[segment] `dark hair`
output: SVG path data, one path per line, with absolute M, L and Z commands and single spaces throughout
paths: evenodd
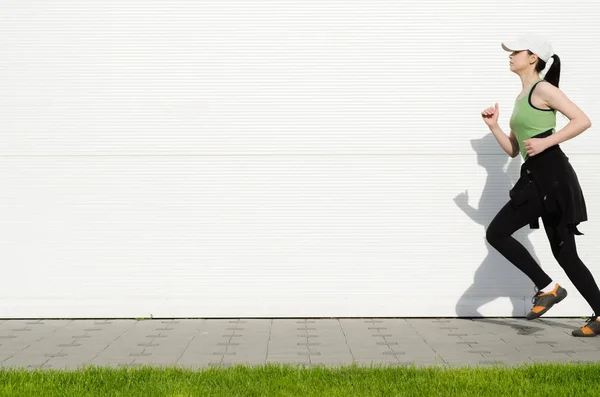
M 561 68 L 560 58 L 556 54 L 552 56 L 554 60 L 550 68 L 547 72 L 544 78 L 546 81 L 559 88 L 559 84 Z M 535 70 L 539 73 L 545 69 L 547 63 L 538 57 L 538 62 L 537 62 Z M 530 50 L 528 54 L 533 55 L 533 54 Z

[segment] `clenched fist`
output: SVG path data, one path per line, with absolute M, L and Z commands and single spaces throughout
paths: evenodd
M 484 121 L 488 126 L 488 127 L 492 127 L 498 123 L 499 111 L 499 107 L 497 102 L 494 107 L 490 107 L 484 110 L 481 114 Z

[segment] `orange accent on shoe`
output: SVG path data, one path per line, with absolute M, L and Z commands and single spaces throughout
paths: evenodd
M 542 293 L 541 296 L 552 295 L 557 296 L 557 293 L 559 286 L 560 288 L 559 284 L 555 284 L 555 286 L 553 290 L 548 292 Z
M 585 326 L 581 328 L 582 333 L 586 335 L 590 335 L 594 334 L 594 330 L 593 332 L 589 327 Z
M 539 313 L 547 308 L 543 306 L 535 306 L 530 310 L 535 313 Z

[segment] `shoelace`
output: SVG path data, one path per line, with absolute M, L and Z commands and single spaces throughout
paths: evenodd
M 533 296 L 531 301 L 532 303 L 532 304 L 536 305 L 540 298 L 542 294 L 542 292 L 538 290 L 537 290 L 535 295 Z
M 586 319 L 586 326 L 588 326 L 597 321 L 598 316 L 594 314 L 592 316 Z

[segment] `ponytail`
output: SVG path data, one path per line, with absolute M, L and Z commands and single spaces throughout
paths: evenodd
M 545 80 L 553 85 L 558 88 L 559 84 L 561 68 L 561 64 L 560 59 L 558 55 L 554 54 L 552 57 L 553 61 L 550 67 L 544 76 L 544 80 Z M 536 66 L 536 70 L 539 74 L 547 67 L 547 63 L 538 58 L 538 62 Z

